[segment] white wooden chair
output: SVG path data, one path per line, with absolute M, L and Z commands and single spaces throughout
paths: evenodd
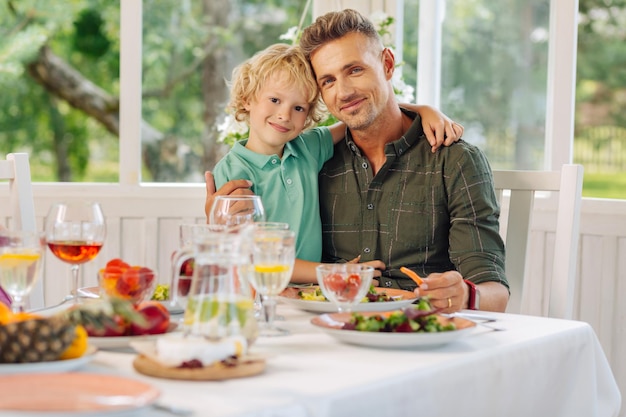
M 0 160 L 0 180 L 8 180 L 9 190 L 9 201 L 11 216 L 11 228 L 17 230 L 36 231 L 36 223 L 33 194 L 31 180 L 29 157 L 27 153 L 12 153 L 7 155 L 6 160 Z M 31 293 L 28 302 L 28 308 L 39 308 L 44 307 L 44 292 L 43 279 L 40 279 Z
M 571 319 L 573 314 L 579 234 L 579 227 L 582 192 L 583 165 L 565 164 L 560 171 L 515 171 L 493 170 L 496 193 L 503 209 L 501 216 L 501 224 L 506 224 L 506 230 L 501 230 L 506 246 L 506 274 L 509 281 L 511 294 L 506 312 L 520 313 L 522 309 L 524 297 L 530 296 L 525 289 L 524 280 L 533 280 L 527 270 L 529 263 L 528 255 L 529 239 L 532 222 L 533 205 L 538 191 L 558 192 L 558 205 L 555 232 L 555 246 L 551 273 L 547 273 L 545 279 L 550 281 L 542 285 L 549 293 L 548 311 L 547 315 L 551 317 Z M 506 189 L 511 193 L 507 205 L 503 204 Z

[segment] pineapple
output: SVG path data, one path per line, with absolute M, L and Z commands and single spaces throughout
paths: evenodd
M 103 301 L 99 300 L 76 306 L 50 317 L 43 317 L 28 313 L 11 314 L 0 302 L 0 363 L 17 363 L 38 362 L 59 360 L 76 339 L 82 332 L 77 332 L 77 326 L 82 325 L 97 329 L 105 326 L 113 321 L 113 315 L 117 314 L 130 322 L 140 322 L 146 319 L 134 310 L 132 304 L 121 300 Z
M 71 344 L 75 335 L 75 325 L 59 317 L 51 317 L 49 318 L 32 318 L 21 321 L 16 321 L 0 326 L 0 363 L 17 363 L 51 361 L 57 359 Z

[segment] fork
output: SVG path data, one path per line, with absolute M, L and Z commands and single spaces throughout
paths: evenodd
M 476 314 L 468 314 L 458 312 L 445 315 L 443 315 L 450 318 L 459 317 L 471 321 L 476 324 L 495 331 L 503 331 L 507 329 L 500 327 L 488 324 L 497 322 L 497 319 L 491 316 Z

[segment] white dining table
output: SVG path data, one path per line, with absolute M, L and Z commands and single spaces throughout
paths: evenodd
M 463 416 L 552 417 L 603 417 L 618 416 L 621 404 L 620 392 L 603 351 L 591 326 L 583 322 L 510 314 L 486 313 L 495 318 L 498 331 L 480 325 L 460 339 L 440 347 L 392 349 L 357 346 L 339 342 L 309 322 L 314 315 L 286 305 L 279 305 L 277 312 L 285 318 L 278 324 L 292 332 L 287 336 L 258 339 L 250 348 L 251 354 L 266 357 L 266 370 L 259 375 L 222 381 L 179 381 L 145 376 L 134 370 L 132 363 L 137 354 L 128 349 L 118 351 L 100 350 L 80 372 L 110 373 L 147 382 L 161 391 L 159 403 L 187 409 L 195 416 L 220 417 L 232 416 L 299 417 Z M 132 416 L 172 416 L 169 412 L 147 408 L 133 411 Z

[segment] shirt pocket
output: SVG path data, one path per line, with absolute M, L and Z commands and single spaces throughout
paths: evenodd
M 411 188 L 411 194 L 406 196 L 397 195 L 395 199 L 391 199 L 389 226 L 389 234 L 395 250 L 422 250 L 431 249 L 438 239 L 446 239 L 447 247 L 447 232 L 442 230 L 447 217 L 447 210 L 440 200 L 441 193 L 427 186 L 419 186 Z

